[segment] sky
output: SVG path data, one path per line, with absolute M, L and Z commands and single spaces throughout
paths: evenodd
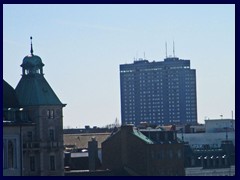
M 43 70 L 46 79 L 61 101 L 67 104 L 63 111 L 64 115 L 63 124 L 64 128 L 81 128 L 86 125 L 102 127 L 115 122 L 116 118 L 121 122 L 119 64 L 133 63 L 134 58 L 143 58 L 144 54 L 149 61 L 163 61 L 165 57 L 165 41 L 168 45 L 168 55 L 173 54 L 173 40 L 175 44 L 175 55 L 181 59 L 191 59 L 191 68 L 196 69 L 197 91 L 198 123 L 204 123 L 204 119 L 220 119 L 220 114 L 225 118 L 232 118 L 232 110 L 234 113 L 233 118 L 235 118 L 235 5 L 209 5 L 185 5 L 151 4 L 101 5 L 80 4 L 76 5 L 51 5 L 3 4 L 3 77 L 12 87 L 16 87 L 21 77 L 21 64 L 24 57 L 30 53 L 30 36 L 33 36 L 33 46 L 34 54 L 40 56 L 45 65 Z

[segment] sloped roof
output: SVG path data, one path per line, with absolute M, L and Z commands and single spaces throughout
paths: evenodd
M 45 105 L 63 105 L 54 92 L 42 74 L 35 74 L 35 75 L 31 75 L 23 76 L 22 77 L 15 90 L 19 101 L 20 106 L 26 106 Z
M 3 108 L 15 108 L 19 107 L 18 101 L 17 98 L 16 93 L 13 87 L 8 84 L 4 79 L 3 81 Z
M 167 126 L 162 126 L 162 128 L 166 131 L 170 131 L 174 130 L 174 129 L 173 125 L 165 125 Z
M 82 149 L 88 148 L 88 142 L 91 141 L 92 137 L 96 137 L 95 138 L 98 143 L 98 148 L 102 148 L 101 147 L 102 142 L 106 140 L 110 135 L 110 133 L 88 133 L 84 134 L 64 134 L 64 145 L 75 145 L 77 148 Z
M 154 144 L 154 142 L 150 139 L 144 135 L 144 134 L 139 131 L 135 129 L 133 129 L 133 134 L 142 140 L 149 144 Z

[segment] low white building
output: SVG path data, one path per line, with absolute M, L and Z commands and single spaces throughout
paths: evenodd
M 210 120 L 205 120 L 205 130 L 207 133 L 216 132 L 226 132 L 226 131 L 230 132 L 235 131 L 235 120 L 231 119 L 208 119 Z
M 221 146 L 221 141 L 227 140 L 226 139 L 226 135 L 228 139 L 228 140 L 232 141 L 235 147 L 235 132 L 227 132 L 229 133 L 223 132 L 216 132 L 214 133 L 181 133 L 177 133 L 177 137 L 184 140 L 184 141 L 189 143 L 189 145 L 196 146 L 194 145 L 199 145 L 199 146 L 207 144 L 211 145 L 215 145 L 219 147 Z

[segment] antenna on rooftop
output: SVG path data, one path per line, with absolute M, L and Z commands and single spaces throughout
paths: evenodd
M 167 42 L 165 42 L 165 46 L 166 54 L 166 59 L 167 57 Z
M 144 53 L 144 61 L 145 59 L 145 51 Z
M 228 127 L 226 122 L 226 128 L 225 126 L 226 130 L 226 141 L 228 141 Z

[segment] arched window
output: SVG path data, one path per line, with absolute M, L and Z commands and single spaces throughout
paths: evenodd
M 12 141 L 8 141 L 8 168 L 14 168 L 14 146 Z

